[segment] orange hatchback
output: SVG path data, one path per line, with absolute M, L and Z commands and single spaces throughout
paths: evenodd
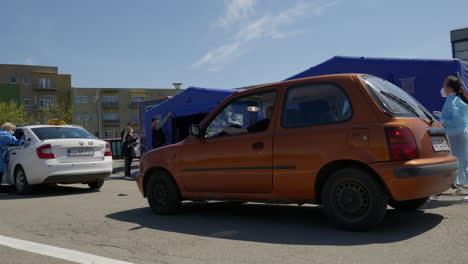
M 300 79 L 270 84 L 233 94 L 223 102 L 198 125 L 190 126 L 190 136 L 181 142 L 148 152 L 141 159 L 138 187 L 156 214 L 170 214 L 179 211 L 183 200 L 222 200 L 248 202 L 309 204 L 322 204 L 327 216 L 339 227 L 350 230 L 366 230 L 378 224 L 384 218 L 388 205 L 398 210 L 415 210 L 424 204 L 430 195 L 441 193 L 450 187 L 458 170 L 458 159 L 452 155 L 446 134 L 439 122 L 417 101 L 404 91 L 391 83 L 370 75 L 348 74 L 337 74 Z

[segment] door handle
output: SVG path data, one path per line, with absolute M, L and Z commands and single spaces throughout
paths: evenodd
M 253 143 L 252 146 L 253 149 L 263 149 L 264 147 L 264 143 L 262 142 L 255 142 L 257 143 Z
M 16 155 L 16 152 L 12 152 L 12 155 Z

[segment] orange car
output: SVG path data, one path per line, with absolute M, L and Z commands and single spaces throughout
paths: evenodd
M 384 218 L 388 205 L 398 210 L 415 210 L 424 204 L 430 195 L 441 193 L 450 187 L 458 170 L 458 160 L 451 153 L 447 137 L 440 123 L 417 101 L 403 90 L 390 83 L 375 76 L 354 74 L 337 74 L 300 79 L 270 84 L 234 94 L 225 100 L 198 125 L 192 125 L 190 129 L 191 135 L 181 142 L 148 152 L 141 159 L 138 187 L 156 214 L 168 214 L 177 212 L 181 207 L 182 200 L 216 200 L 251 201 L 269 203 L 311 203 L 322 204 L 329 219 L 342 228 L 352 230 L 366 230 L 377 224 Z

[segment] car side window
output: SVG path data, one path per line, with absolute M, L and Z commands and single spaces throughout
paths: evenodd
M 343 89 L 337 85 L 332 83 L 306 83 L 288 88 L 283 107 L 281 122 L 282 127 L 288 128 L 310 126 L 320 125 L 343 122 L 352 118 L 352 105 L 347 95 Z
M 13 135 L 14 136 L 19 140 L 20 140 L 20 144 L 18 145 L 23 145 L 24 143 L 25 135 L 23 130 L 18 128 L 19 129 L 16 129 Z
M 275 91 L 268 92 L 264 92 L 248 95 L 238 99 L 230 103 L 221 111 L 218 114 L 206 127 L 205 134 L 206 138 L 216 137 L 258 132 L 265 130 L 269 127 L 271 118 L 272 118 L 277 92 Z

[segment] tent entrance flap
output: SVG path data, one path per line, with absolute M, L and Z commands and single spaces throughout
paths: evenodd
M 173 133 L 172 138 L 172 142 L 175 143 L 183 140 L 189 136 L 189 128 L 191 124 L 200 124 L 203 120 L 208 114 L 209 113 L 199 113 L 201 114 L 196 114 L 192 115 L 179 117 L 175 118 L 172 119 Z

